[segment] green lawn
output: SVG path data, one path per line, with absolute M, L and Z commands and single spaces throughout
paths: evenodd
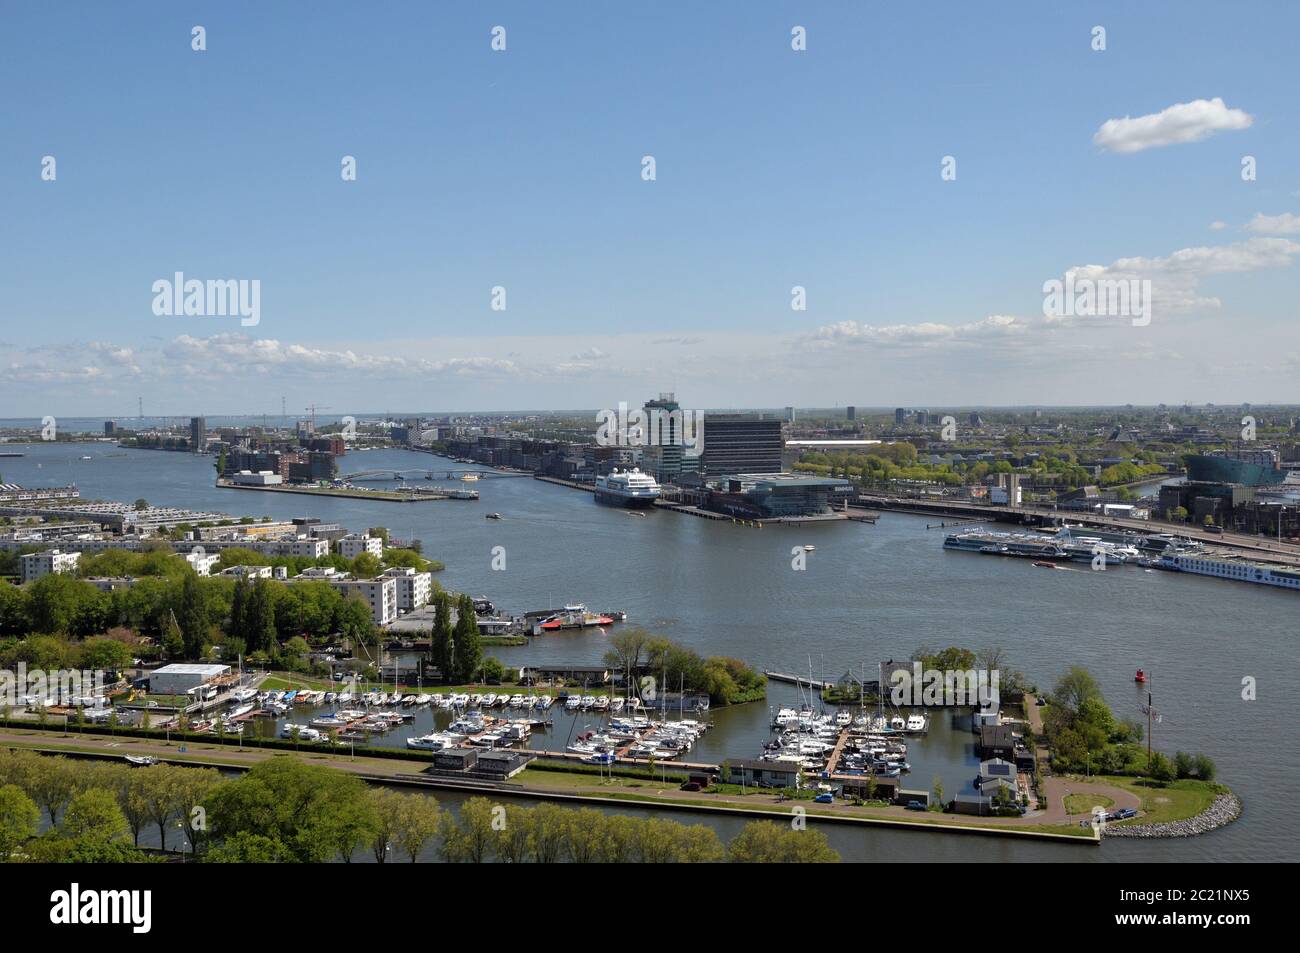
M 1212 804 L 1223 787 L 1213 781 L 1199 781 L 1188 779 L 1163 783 L 1142 778 L 1122 775 L 1093 775 L 1091 780 L 1113 785 L 1136 794 L 1141 802 L 1142 817 L 1113 823 L 1126 824 L 1164 824 L 1176 820 L 1185 820 L 1199 814 Z M 1071 797 L 1094 797 L 1089 794 L 1071 794 Z M 1070 806 L 1070 800 L 1066 797 L 1066 806 Z
M 1186 779 L 1162 784 L 1144 779 L 1122 776 L 1100 776 L 1093 778 L 1134 793 L 1141 799 L 1143 816 L 1118 824 L 1137 825 L 1163 823 L 1187 819 L 1201 813 L 1209 807 L 1222 788 L 1217 783 Z
M 1108 809 L 1114 806 L 1114 802 L 1111 798 L 1097 794 L 1081 793 L 1083 794 L 1070 794 L 1065 797 L 1065 809 L 1068 814 L 1090 813 L 1093 809 L 1099 807 Z

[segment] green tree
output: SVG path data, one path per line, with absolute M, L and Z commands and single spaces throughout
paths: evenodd
M 250 593 L 247 581 L 242 575 L 236 581 L 233 591 L 230 618 L 227 630 L 228 634 L 245 640 L 247 645 L 247 611 Z
M 768 821 L 755 821 L 747 824 L 730 842 L 727 853 L 731 862 L 740 863 L 834 863 L 840 860 L 839 854 L 830 846 L 824 834 L 815 830 L 794 831 L 787 826 Z
M 276 588 L 273 582 L 265 578 L 258 578 L 254 582 L 249 593 L 244 614 L 244 630 L 241 634 L 250 651 L 268 650 L 275 647 L 277 636 L 275 598 Z
M 453 633 L 455 652 L 454 667 L 458 681 L 467 682 L 472 680 L 480 665 L 482 658 L 481 638 L 471 597 L 467 594 L 462 594 L 458 600 L 456 624 Z
M 483 863 L 491 854 L 496 838 L 494 805 L 487 798 L 473 797 L 462 803 L 458 820 L 449 814 L 443 815 L 442 849 L 444 861 L 454 863 Z
M 185 657 L 195 659 L 200 658 L 208 645 L 209 623 L 206 594 L 197 574 L 191 570 L 184 575 L 176 616 L 183 641 L 183 649 Z
M 1176 770 L 1169 758 L 1160 752 L 1153 752 L 1148 762 L 1147 773 L 1154 781 L 1168 782 L 1176 779 Z
M 211 849 L 204 856 L 205 861 L 211 863 L 234 863 L 281 864 L 295 859 L 287 848 L 277 839 L 248 831 L 239 831 L 222 843 Z
M 128 829 L 128 823 L 112 792 L 104 789 L 94 788 L 80 792 L 72 798 L 65 813 L 62 830 L 68 836 L 75 838 L 93 838 L 105 841 L 113 841 L 124 835 Z
M 132 654 L 125 644 L 112 638 L 101 637 L 86 639 L 81 645 L 81 664 L 83 668 L 115 672 L 123 671 L 131 664 Z
M 0 863 L 8 863 L 15 851 L 36 834 L 39 827 L 40 809 L 24 791 L 14 784 L 6 784 L 0 787 Z
M 453 670 L 454 656 L 453 631 L 450 619 L 450 596 L 447 592 L 440 590 L 433 596 L 435 614 L 431 638 L 431 661 L 442 675 L 445 681 L 451 681 L 454 676 Z
M 371 836 L 374 817 L 364 783 L 358 778 L 317 765 L 305 764 L 294 758 L 285 757 L 262 762 L 237 779 L 223 783 L 209 797 L 208 819 L 215 843 L 224 845 L 241 832 L 263 835 L 279 843 L 299 862 L 325 862 L 346 854 Z
M 428 844 L 435 840 L 444 824 L 443 813 L 435 800 L 422 795 L 404 795 L 394 835 L 396 842 L 406 854 L 411 863 L 415 863 L 418 857 Z
M 79 780 L 77 770 L 71 762 L 61 756 L 51 758 L 42 758 L 37 769 L 32 772 L 28 779 L 28 792 L 37 803 L 46 811 L 51 825 L 56 827 L 59 819 L 58 815 L 69 802 L 77 790 Z
M 367 793 L 376 817 L 370 846 L 377 863 L 385 863 L 396 842 L 406 807 L 405 800 L 407 796 L 388 788 L 372 788 Z

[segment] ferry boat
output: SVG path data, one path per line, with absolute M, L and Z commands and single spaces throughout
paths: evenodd
M 662 493 L 660 487 L 655 479 L 637 468 L 621 471 L 616 469 L 607 475 L 597 478 L 595 485 L 595 497 L 598 502 L 621 506 L 642 508 L 652 506 Z
M 609 625 L 616 620 L 608 615 L 599 615 L 589 611 L 585 604 L 572 604 L 564 606 L 561 612 L 542 622 L 539 627 L 545 631 L 551 631 Z
M 1300 568 L 1254 561 L 1238 557 L 1222 555 L 1213 555 L 1197 552 L 1177 552 L 1163 555 L 1154 562 L 1161 569 L 1209 576 L 1300 591 Z
M 943 544 L 945 549 L 992 554 L 1035 557 L 1041 559 L 1068 559 L 1069 555 L 1065 548 L 1055 539 L 1027 533 L 979 532 L 968 531 L 947 535 Z

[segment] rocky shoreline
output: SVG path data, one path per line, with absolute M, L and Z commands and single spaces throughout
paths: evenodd
M 1205 833 L 1226 825 L 1239 818 L 1242 807 L 1240 800 L 1235 794 L 1228 792 L 1217 796 L 1207 809 L 1196 816 L 1183 820 L 1157 824 L 1126 826 L 1107 825 L 1104 830 L 1104 837 L 1154 838 L 1187 837 Z

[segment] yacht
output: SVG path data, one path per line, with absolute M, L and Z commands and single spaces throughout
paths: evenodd
M 661 494 L 660 486 L 653 477 L 637 468 L 629 470 L 614 470 L 609 474 L 596 478 L 594 498 L 599 502 L 619 506 L 643 508 L 652 506 Z
M 407 747 L 412 749 L 438 751 L 454 746 L 454 742 L 451 737 L 444 733 L 435 732 L 424 736 L 408 738 L 406 742 Z

